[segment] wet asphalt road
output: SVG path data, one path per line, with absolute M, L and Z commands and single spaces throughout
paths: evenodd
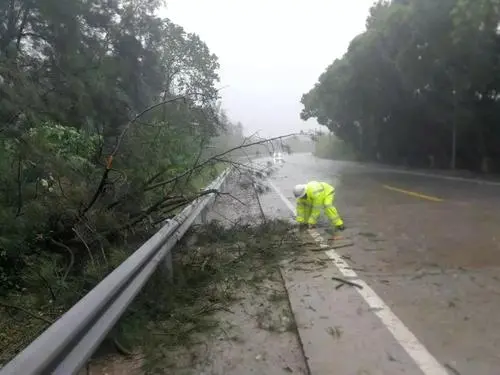
M 350 295 L 330 294 L 333 288 L 318 284 L 315 289 L 322 301 L 314 310 L 323 310 L 345 326 L 344 330 L 357 329 L 356 337 L 348 337 L 344 347 L 340 341 L 328 344 L 323 341 L 310 323 L 304 346 L 314 352 L 322 351 L 324 356 L 347 362 L 354 360 L 360 363 L 379 352 L 387 356 L 376 370 L 373 366 L 361 371 L 362 366 L 339 366 L 336 373 L 327 360 L 313 363 L 312 373 L 326 373 L 329 365 L 331 373 L 348 374 L 430 374 L 491 375 L 500 375 L 500 242 L 500 185 L 486 184 L 403 173 L 372 166 L 318 159 L 310 155 L 299 154 L 285 157 L 285 163 L 270 180 L 283 196 L 272 192 L 261 197 L 266 210 L 275 216 L 290 217 L 290 210 L 283 201 L 283 197 L 293 203 L 292 189 L 295 184 L 315 180 L 328 182 L 336 186 L 336 204 L 348 227 L 344 235 L 355 241 L 355 246 L 338 250 L 339 254 L 346 257 L 359 278 L 366 282 L 400 321 L 402 326 L 414 335 L 418 343 L 412 355 L 408 355 L 408 349 L 412 344 L 404 341 L 407 336 L 398 334 L 398 324 L 391 328 L 391 319 L 378 318 L 376 313 L 369 313 L 360 318 L 360 310 L 369 310 L 351 288 Z M 291 297 L 304 304 L 304 296 L 311 295 L 312 284 L 317 282 L 303 274 L 289 278 L 296 281 Z M 298 314 L 299 326 L 319 317 L 307 317 L 305 310 Z M 430 362 L 434 357 L 442 367 L 425 367 L 426 351 Z M 371 333 L 364 335 L 362 327 L 370 327 Z M 395 362 L 400 367 L 395 367 L 388 362 Z M 392 348 L 390 353 L 383 348 Z

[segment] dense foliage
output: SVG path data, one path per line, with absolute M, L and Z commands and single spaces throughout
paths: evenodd
M 334 61 L 319 78 L 318 82 L 302 99 L 304 108 L 301 114 L 302 119 L 316 118 L 320 124 L 325 125 L 339 137 L 354 146 L 357 153 L 366 159 L 414 166 L 463 168 L 487 172 L 500 171 L 500 103 L 498 97 L 500 86 L 500 38 L 499 34 L 500 0 L 395 0 L 380 1 L 373 6 L 366 23 L 367 30 L 353 39 L 344 57 Z
M 30 339 L 12 332 L 5 314 L 31 311 L 31 317 L 49 314 L 47 318 L 37 318 L 42 327 L 83 295 L 126 256 L 149 231 L 195 196 L 220 168 L 220 159 L 188 172 L 192 166 L 209 157 L 206 151 L 216 136 L 221 148 L 243 141 L 243 133 L 226 118 L 218 102 L 218 59 L 198 36 L 187 32 L 169 20 L 156 16 L 161 0 L 6 0 L 0 3 L 0 320 L 4 323 L 0 362 L 12 354 L 7 348 L 12 340 Z

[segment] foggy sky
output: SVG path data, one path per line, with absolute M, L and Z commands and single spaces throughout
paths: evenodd
M 274 136 L 319 127 L 315 121 L 302 122 L 299 116 L 302 106 L 300 102 L 301 95 L 310 89 L 327 66 L 345 53 L 351 39 L 364 30 L 369 9 L 375 0 L 167 0 L 167 7 L 161 15 L 184 27 L 187 32 L 195 32 L 219 58 L 221 79 L 220 86 L 229 86 L 221 91 L 223 105 L 232 121 L 242 121 L 247 134 L 258 131 L 261 136 Z

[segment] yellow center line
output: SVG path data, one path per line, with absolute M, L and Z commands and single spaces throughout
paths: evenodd
M 401 189 L 387 185 L 383 185 L 383 187 L 387 189 L 405 194 L 422 199 L 428 200 L 436 202 L 441 202 L 444 200 L 443 199 L 436 197 L 426 195 L 415 192 L 410 191 Z

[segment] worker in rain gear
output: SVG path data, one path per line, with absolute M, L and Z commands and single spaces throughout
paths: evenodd
M 345 229 L 343 221 L 333 204 L 335 196 L 335 188 L 327 183 L 323 182 L 311 181 L 305 184 L 296 185 L 293 190 L 297 205 L 296 209 L 297 213 L 296 220 L 300 225 L 309 225 L 310 228 L 316 224 L 321 212 L 321 208 L 323 208 L 327 217 L 330 221 L 334 231 L 341 231 Z

